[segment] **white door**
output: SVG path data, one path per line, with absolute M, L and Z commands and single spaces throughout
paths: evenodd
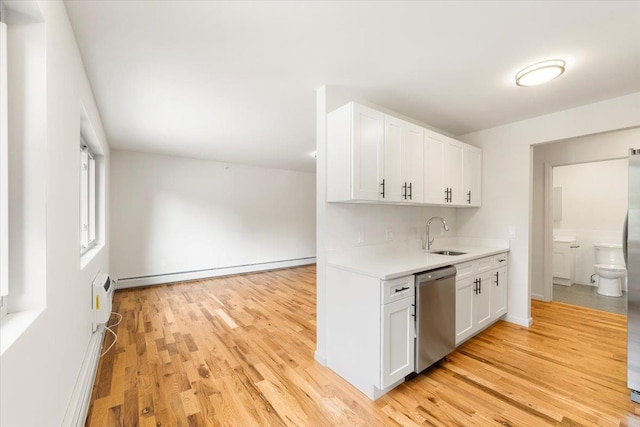
M 444 169 L 445 161 L 444 157 L 445 147 L 443 136 L 424 128 L 424 159 L 423 163 L 424 167 L 423 198 L 423 203 L 440 204 L 445 204 L 445 184 Z
M 445 137 L 445 147 L 444 156 L 445 160 L 444 164 L 445 180 L 445 187 L 449 190 L 448 201 L 449 204 L 458 205 L 464 205 L 463 176 L 463 147 L 461 142 Z
M 491 298 L 491 303 L 492 319 L 495 319 L 501 316 L 507 312 L 507 268 L 504 267 L 496 270 L 492 273 Z
M 481 158 L 482 154 L 481 149 L 465 144 L 464 143 L 463 158 L 463 193 L 464 199 L 463 203 L 470 206 L 481 206 L 481 182 L 482 178 L 481 169 Z
M 414 296 L 406 298 L 390 303 L 384 305 L 382 321 L 382 350 L 381 359 L 382 367 L 380 388 L 384 389 L 403 378 L 414 370 L 415 326 L 413 314 L 414 314 Z
M 386 201 L 397 202 L 401 201 L 402 142 L 403 136 L 403 121 L 388 115 L 384 115 L 384 126 L 385 130 L 384 135 L 384 171 L 383 176 L 384 182 L 380 197 L 380 200 Z
M 458 344 L 468 337 L 473 332 L 473 299 L 474 295 L 473 290 L 473 285 L 474 277 L 468 277 L 456 281 L 456 345 Z
M 402 149 L 402 183 L 404 186 L 404 197 L 403 201 L 419 203 L 423 201 L 423 181 L 424 177 L 423 166 L 424 153 L 423 155 L 424 141 L 423 128 L 404 121 L 404 127 Z
M 476 330 L 481 328 L 488 324 L 491 320 L 492 311 L 491 310 L 491 300 L 492 284 L 493 284 L 491 272 L 487 272 L 474 278 L 474 299 L 473 303 L 474 309 L 474 326 Z
M 353 104 L 353 166 L 352 170 L 353 196 L 354 200 L 369 200 L 374 201 L 379 200 L 383 175 L 383 166 L 384 114 L 358 104 Z

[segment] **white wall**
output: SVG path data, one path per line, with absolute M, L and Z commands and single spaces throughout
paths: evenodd
M 640 139 L 640 128 L 632 128 L 566 139 L 546 144 L 537 145 L 533 148 L 532 171 L 532 218 L 531 251 L 532 255 L 531 274 L 531 295 L 535 298 L 550 301 L 552 296 L 551 276 L 545 277 L 544 261 L 551 265 L 550 250 L 545 245 L 551 245 L 553 224 L 549 224 L 549 229 L 545 229 L 544 215 L 546 207 L 544 202 L 545 188 L 544 165 L 556 166 L 616 159 L 627 157 L 629 148 L 638 146 Z M 630 109 L 631 113 L 635 107 L 631 104 Z
M 52 426 L 61 424 L 67 408 L 92 335 L 91 312 L 91 281 L 99 270 L 109 271 L 108 238 L 104 246 L 81 271 L 79 255 L 79 156 L 80 104 L 84 105 L 105 153 L 106 171 L 109 165 L 109 148 L 63 2 L 24 2 L 24 7 L 38 6 L 45 21 L 46 57 L 46 128 L 41 146 L 46 154 L 44 161 L 46 187 L 45 242 L 46 267 L 36 265 L 31 267 L 40 270 L 45 267 L 44 282 L 44 309 L 15 342 L 0 357 L 0 424 L 4 426 Z M 0 326 L 3 331 L 8 324 L 5 318 Z M 108 201 L 108 181 L 106 188 Z
M 563 214 L 560 221 L 554 222 L 554 235 L 575 236 L 580 247 L 576 249 L 575 283 L 590 285 L 590 277 L 594 272 L 595 256 L 593 243 L 609 243 L 622 244 L 622 228 L 628 205 L 628 159 L 612 160 L 554 167 L 553 172 L 554 187 L 562 187 Z
M 119 279 L 168 274 L 251 264 L 315 257 L 315 176 L 311 173 L 272 169 L 160 155 L 113 150 L 112 154 L 111 255 L 112 273 Z
M 480 146 L 483 150 L 483 206 L 475 212 L 460 210 L 457 218 L 458 232 L 462 235 L 471 237 L 508 238 L 508 226 L 515 226 L 516 236 L 511 241 L 509 268 L 509 319 L 522 324 L 530 323 L 530 294 L 532 286 L 531 272 L 541 273 L 544 257 L 541 248 L 532 250 L 532 236 L 543 236 L 542 224 L 532 224 L 532 210 L 540 208 L 540 204 L 532 203 L 532 162 L 531 145 L 632 127 L 640 125 L 640 92 L 629 95 L 469 134 L 459 137 L 463 141 Z

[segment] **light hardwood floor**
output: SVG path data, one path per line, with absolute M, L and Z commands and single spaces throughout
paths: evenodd
M 116 292 L 113 309 L 123 315 L 115 347 L 101 359 L 87 422 L 87 426 L 251 426 L 274 425 L 321 426 L 429 425 L 448 426 L 530 426 L 547 425 L 640 426 L 640 406 L 630 402 L 626 385 L 626 317 L 563 304 L 533 302 L 534 325 L 528 329 L 502 321 L 464 344 L 440 364 L 372 402 L 330 370 L 315 362 L 315 266 L 297 268 Z M 109 335 L 104 345 L 112 343 Z

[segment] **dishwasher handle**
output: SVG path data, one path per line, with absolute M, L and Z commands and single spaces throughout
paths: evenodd
M 416 284 L 419 285 L 422 283 L 438 280 L 451 277 L 455 277 L 457 271 L 455 266 L 448 266 L 437 269 L 432 270 L 416 275 Z

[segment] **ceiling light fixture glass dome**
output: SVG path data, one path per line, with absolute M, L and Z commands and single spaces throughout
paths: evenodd
M 566 64 L 564 60 L 557 59 L 540 62 L 527 67 L 517 73 L 515 78 L 517 86 L 533 86 L 542 84 L 552 80 L 558 77 L 564 73 Z

